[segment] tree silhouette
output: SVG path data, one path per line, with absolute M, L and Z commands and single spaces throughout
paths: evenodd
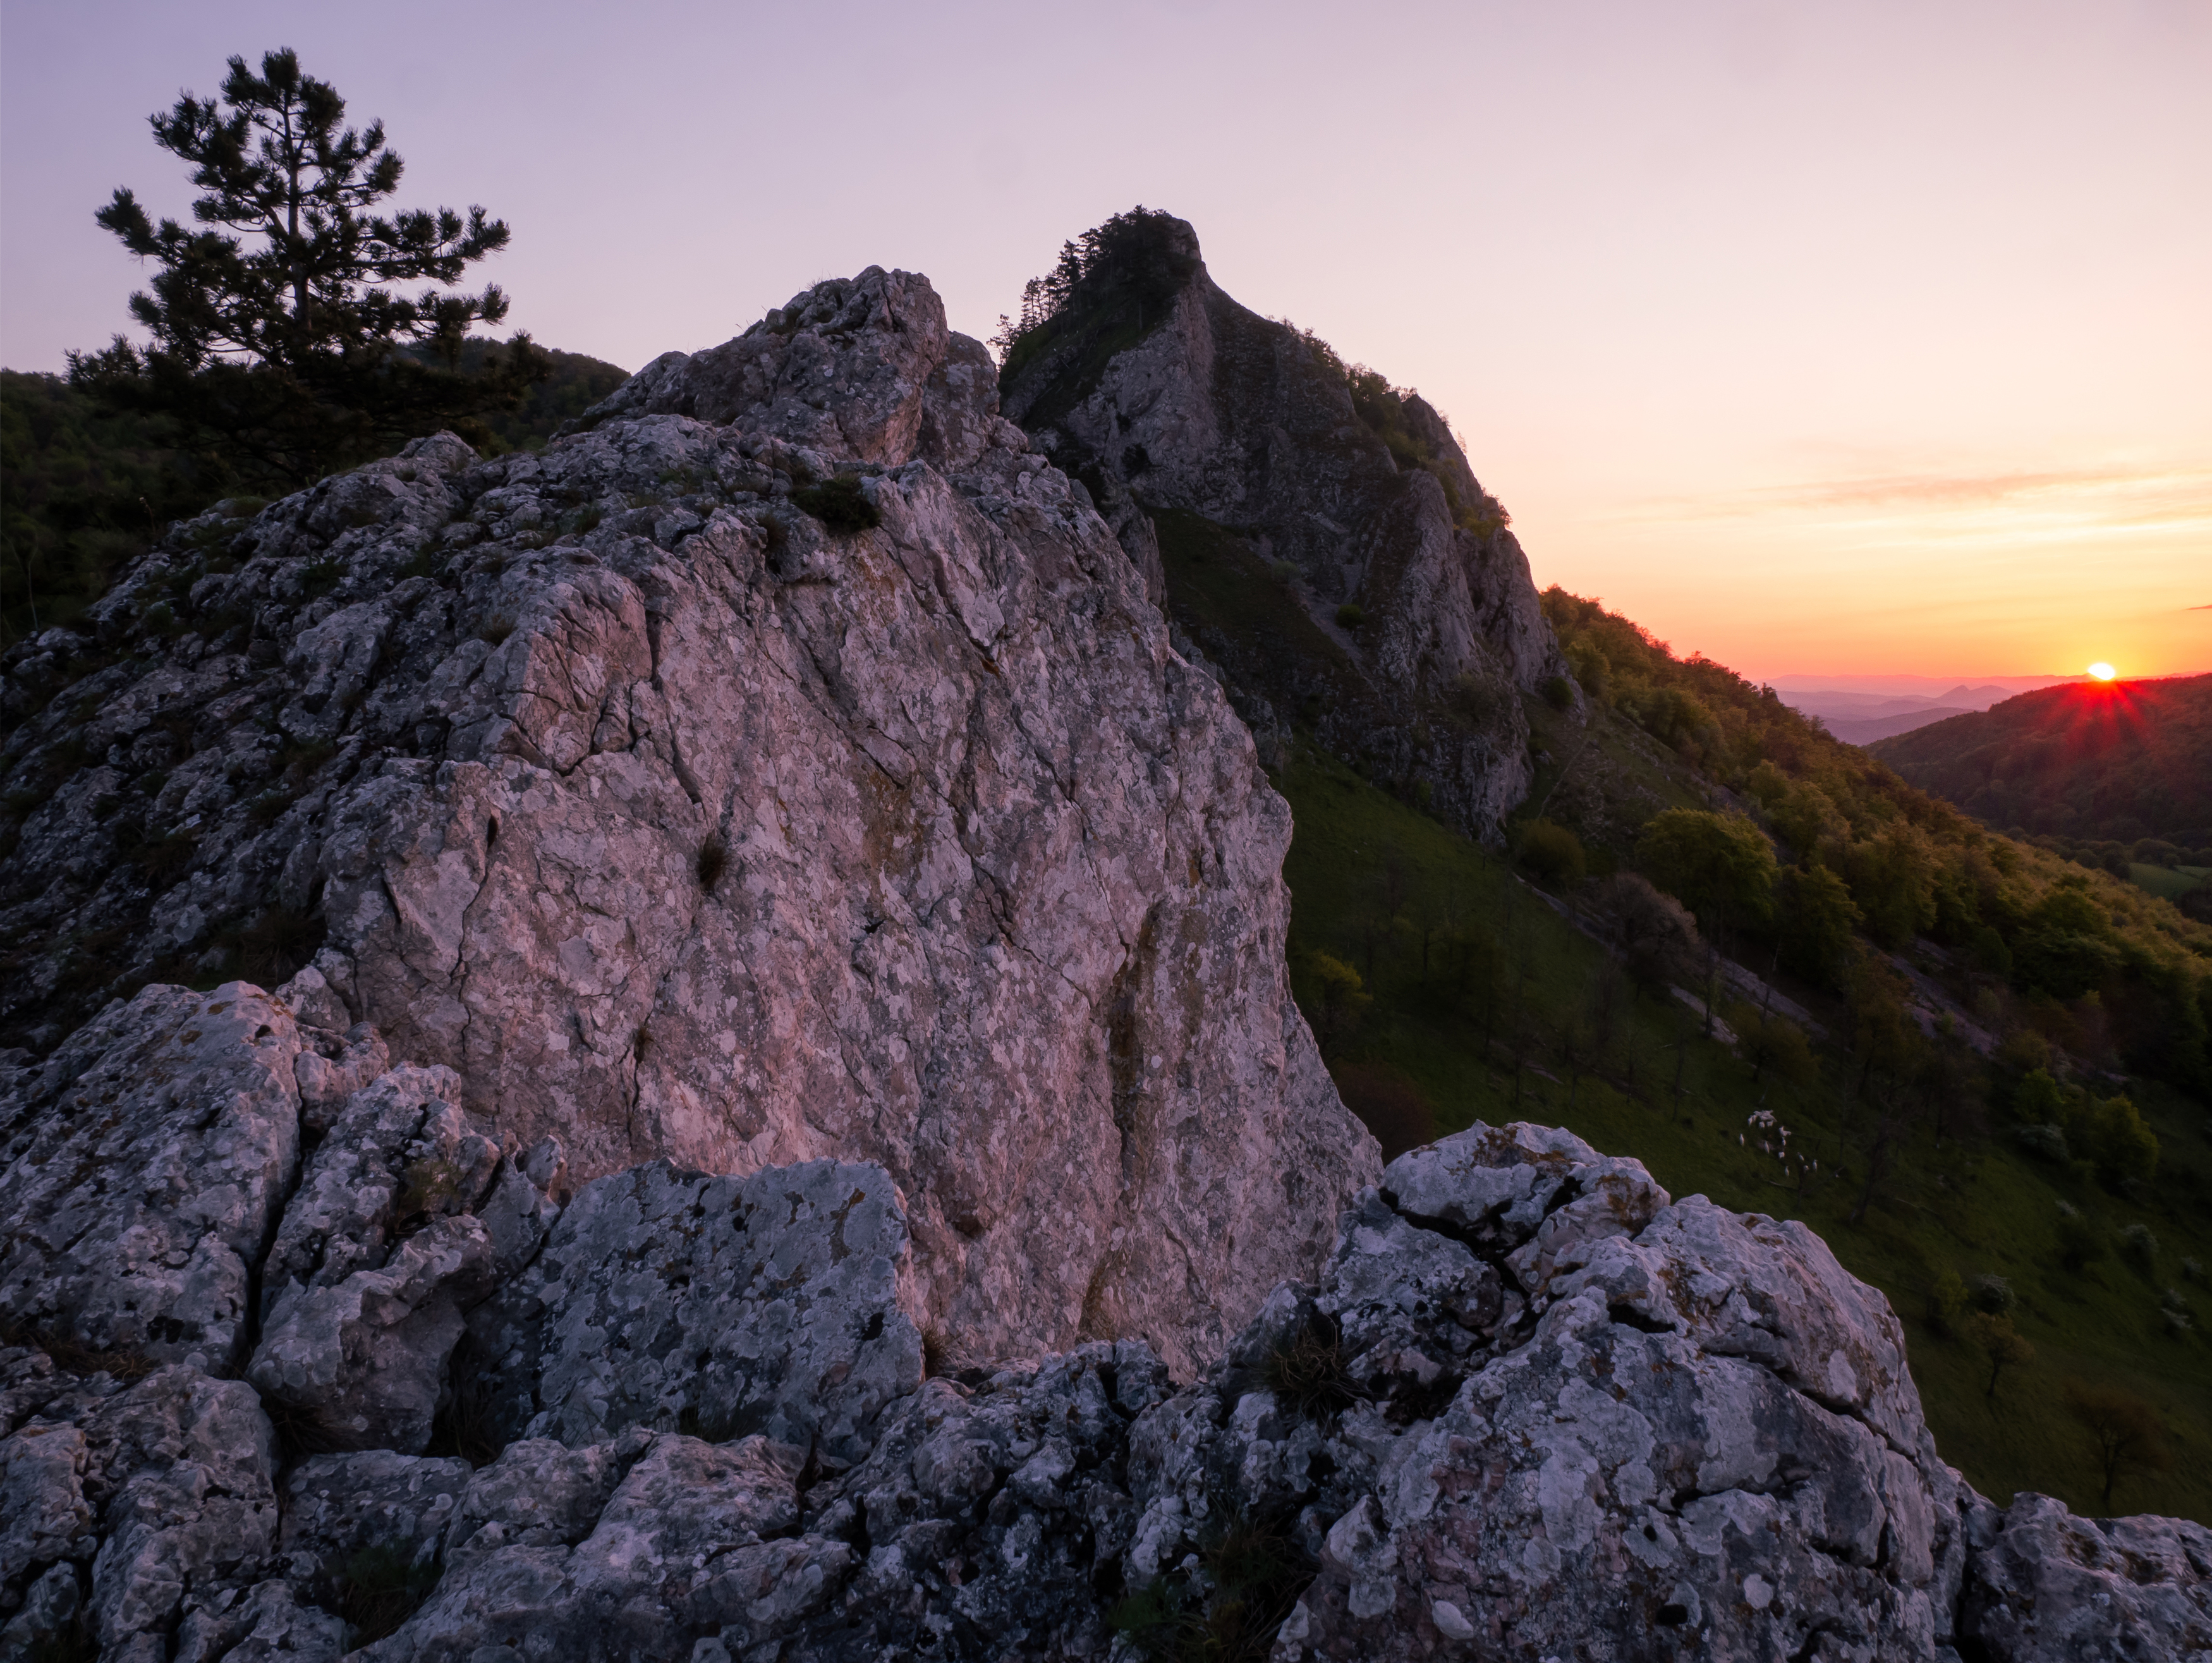
M 94 216 L 131 253 L 159 266 L 149 289 L 131 295 L 129 310 L 153 338 L 143 350 L 118 335 L 104 352 L 70 355 L 70 377 L 116 408 L 167 417 L 249 476 L 287 485 L 484 410 L 513 405 L 550 367 L 521 335 L 476 375 L 458 369 L 471 326 L 500 322 L 508 302 L 495 284 L 472 295 L 453 289 L 471 265 L 506 246 L 509 228 L 479 208 L 374 211 L 398 188 L 404 166 L 377 121 L 363 131 L 343 125 L 346 101 L 331 84 L 305 74 L 294 51 L 265 53 L 258 74 L 234 56 L 217 98 L 182 95 L 172 111 L 149 118 L 155 143 L 191 168 L 193 227 L 152 218 L 126 186 Z
M 2009 1316 L 1977 1311 L 1966 1319 L 1968 1335 L 1991 1363 L 1984 1396 L 1994 1403 L 2002 1372 L 2008 1368 L 2024 1367 L 2033 1360 L 2033 1346 L 2017 1332 Z
M 2078 1380 L 2068 1383 L 2063 1394 L 2067 1412 L 2089 1433 L 2102 1481 L 2102 1505 L 2109 1515 L 2116 1484 L 2124 1477 L 2145 1476 L 2166 1470 L 2172 1464 L 2157 1410 L 2145 1400 L 2120 1388 L 2093 1386 Z

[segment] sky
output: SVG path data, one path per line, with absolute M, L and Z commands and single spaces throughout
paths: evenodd
M 1188 3 L 764 5 L 661 0 L 353 5 L 0 0 L 0 365 L 48 371 L 125 326 L 125 298 L 147 275 L 91 217 L 118 184 L 171 214 L 191 198 L 181 166 L 153 146 L 144 119 L 185 90 L 213 92 L 228 56 L 291 45 L 407 158 L 398 205 L 483 204 L 513 227 L 512 247 L 482 269 L 514 296 L 511 326 L 625 367 L 722 341 L 814 281 L 878 264 L 928 273 L 958 328 L 985 338 L 1068 237 L 1138 202 L 1191 220 L 1216 281 L 1251 308 L 1292 320 L 1431 400 L 1456 427 L 1480 478 L 1509 508 L 1539 585 L 1558 582 L 1755 678 L 2071 675 L 2100 659 L 2133 676 L 2212 671 L 2212 0 L 1853 0 L 1802 4 L 1586 0 L 1437 5 Z

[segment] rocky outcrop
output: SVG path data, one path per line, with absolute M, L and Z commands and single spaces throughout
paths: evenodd
M 1161 215 L 1162 259 L 1189 275 L 1169 298 L 1132 308 L 1118 295 L 1093 319 L 1080 284 L 1066 308 L 1010 360 L 1006 410 L 1054 460 L 1085 480 L 1141 568 L 1162 559 L 1154 591 L 1191 640 L 1224 673 L 1239 710 L 1265 741 L 1297 724 L 1425 800 L 1473 835 L 1488 838 L 1526 794 L 1532 777 L 1521 698 L 1565 671 L 1519 545 L 1441 416 L 1418 394 L 1370 385 L 1357 405 L 1343 365 L 1307 335 L 1237 304 L 1206 274 L 1192 228 Z M 1348 629 L 1337 618 L 1347 605 L 1365 615 Z M 1222 566 L 1243 594 L 1224 599 Z M 1279 592 L 1300 615 L 1285 628 Z
M 466 1329 L 403 1317 L 313 1368 L 266 1366 L 283 1324 L 265 1325 L 244 1380 L 219 1378 L 209 1349 L 125 1384 L 143 1360 L 55 1340 L 0 1351 L 0 1659 L 90 1644 L 112 1658 L 474 1660 L 501 1656 L 834 1660 L 1226 1654 L 1312 1660 L 1589 1656 L 1838 1660 L 2194 1656 L 2212 1644 L 2212 1532 L 2174 1520 L 2083 1520 L 2033 1495 L 1998 1512 L 1942 1463 L 1923 1422 L 1895 1316 L 1805 1228 L 1668 1197 L 1640 1167 L 1541 1126 L 1478 1127 L 1399 1158 L 1344 1211 L 1316 1280 L 1280 1283 L 1222 1355 L 1184 1384 L 1141 1339 L 1100 1342 L 996 1370 L 952 1366 L 922 1343 L 906 1203 L 880 1166 L 826 1160 L 717 1178 L 651 1162 L 566 1191 L 557 1148 L 481 1157 L 445 1071 L 401 1063 L 294 1124 L 313 1148 L 246 1265 L 272 1313 L 335 1288 L 389 1288 L 424 1239 L 482 1240 L 482 1260 L 437 1284 Z M 263 1037 L 203 1030 L 203 1069 L 137 1123 L 197 1195 L 286 1136 L 265 1123 L 197 1142 Z M 173 1029 L 177 991 L 154 989 L 109 1019 L 85 1079 Z M 427 1451 L 405 1415 L 361 1413 L 395 1377 L 425 1383 L 439 1429 Z M 283 998 L 233 987 L 206 1002 L 281 1016 L 316 991 L 305 978 Z M 86 1176 L 76 1203 L 90 1216 L 136 1204 Z M 57 1290 L 77 1285 L 65 1254 L 44 1272 Z
M 951 332 L 924 278 L 878 270 L 812 289 L 723 348 L 658 359 L 545 452 L 483 461 L 448 435 L 252 514 L 233 504 L 179 528 L 100 605 L 85 632 L 51 631 L 2 659 L 15 840 L 0 865 L 0 934 L 17 947 L 1 999 L 41 1079 L 75 1076 L 57 1045 L 78 1018 L 146 979 L 318 966 L 294 987 L 310 1038 L 270 1022 L 270 1084 L 240 1081 L 235 1116 L 336 1105 L 398 1055 L 442 1075 L 358 1147 L 396 1195 L 430 1130 L 402 1122 L 433 1100 L 514 1152 L 557 1136 L 579 1182 L 655 1159 L 723 1173 L 833 1158 L 879 1164 L 906 1198 L 915 1323 L 963 1361 L 1136 1335 L 1186 1371 L 1215 1351 L 1278 1281 L 1319 1263 L 1335 1209 L 1376 1171 L 1375 1146 L 1339 1103 L 1285 979 L 1286 813 L 1213 679 L 1187 664 L 1091 499 L 999 416 L 988 354 Z M 311 1276 L 280 1252 L 257 1376 L 281 1393 L 381 1329 L 452 1328 L 501 1247 L 438 1218 L 373 1270 L 343 1270 L 392 1227 L 335 1217 L 301 1248 L 330 1255 Z M 83 1307 L 98 1342 L 179 1355 L 193 1340 L 142 1337 L 155 1307 L 234 1361 L 244 1255 L 296 1154 L 270 1147 L 270 1171 L 228 1176 L 204 1208 L 179 1200 L 39 1324 Z M 112 1117 L 119 1143 L 155 1085 L 39 1086 L 9 1136 L 74 1138 L 55 1114 Z M 326 1435 L 413 1443 L 427 1428 L 422 1381 L 388 1380 Z M 34 1161 L 10 1171 L 10 1218 L 70 1172 Z M 57 1211 L 54 1240 L 12 1240 L 8 1252 L 44 1265 L 73 1238 Z M 483 1149 L 436 1155 L 473 1185 Z

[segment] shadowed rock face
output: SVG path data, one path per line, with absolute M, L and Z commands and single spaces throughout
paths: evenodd
M 1923 1424 L 1895 1317 L 1803 1227 L 1668 1197 L 1641 1167 L 1543 1126 L 1478 1127 L 1404 1156 L 1352 1199 L 1314 1282 L 1284 1282 L 1201 1377 L 1182 1386 L 1143 1342 L 1097 1343 L 1000 1371 L 932 1372 L 911 1317 L 915 1262 L 901 1196 L 880 1166 L 823 1160 L 720 1179 L 650 1162 L 567 1191 L 557 1146 L 483 1163 L 439 1090 L 449 1074 L 402 1063 L 294 1120 L 326 1125 L 264 1248 L 246 1258 L 276 1314 L 342 1293 L 348 1322 L 376 1329 L 300 1367 L 301 1320 L 273 1315 L 242 1380 L 212 1378 L 204 1355 L 126 1385 L 20 1346 L 0 1352 L 0 1658 L 85 1636 L 111 1657 L 337 1659 L 384 1612 L 374 1660 L 750 1658 L 820 1662 L 1115 1657 L 1118 1633 L 1163 1642 L 1199 1631 L 1276 1660 L 1601 1657 L 1933 1663 L 2197 1655 L 2212 1640 L 2212 1532 L 2175 1520 L 2084 1520 L 2033 1495 L 2000 1513 L 1942 1464 Z M 196 1194 L 255 1150 L 281 1167 L 285 1129 L 244 1123 L 195 1142 L 269 1039 L 210 1026 L 205 1068 L 137 1123 Z M 82 1078 L 169 1031 L 180 993 L 160 989 L 112 1015 Z M 312 972 L 276 998 L 233 987 L 210 1002 L 280 1013 L 323 1003 Z M 437 1405 L 447 1449 L 422 1442 L 394 1381 Z M 88 1270 L 62 1254 L 50 1282 L 82 1297 Z M 93 1190 L 85 1214 L 127 1215 L 132 1198 Z M 465 1309 L 467 1334 L 416 1313 Z M 438 1240 L 480 1243 L 477 1256 L 429 1253 Z
M 1006 393 L 1006 410 L 1054 459 L 1091 485 L 1162 601 L 1227 676 L 1240 711 L 1262 736 L 1298 721 L 1346 754 L 1364 757 L 1396 780 L 1428 782 L 1435 805 L 1475 836 L 1490 837 L 1529 787 L 1526 722 L 1516 697 L 1565 670 L 1522 553 L 1441 416 L 1417 394 L 1395 399 L 1401 431 L 1432 459 L 1425 467 L 1399 458 L 1358 416 L 1343 380 L 1294 329 L 1240 306 L 1206 274 L 1194 231 L 1177 221 L 1192 276 L 1149 332 L 1097 368 L 1082 331 L 1023 365 Z M 1145 511 L 1179 510 L 1232 530 L 1257 565 L 1296 571 L 1291 594 L 1313 615 L 1314 636 L 1303 654 L 1285 656 L 1278 640 L 1195 622 L 1159 559 L 1162 536 Z M 1367 615 L 1354 634 L 1334 627 L 1336 608 L 1348 601 Z
M 60 642 L 9 656 L 8 699 L 30 714 L 8 752 L 20 775 L 55 781 L 5 861 L 0 929 L 28 948 L 9 998 L 17 1020 L 52 1039 L 88 997 L 82 941 L 109 937 L 118 989 L 155 962 L 217 961 L 222 940 L 323 931 L 321 1028 L 301 1089 L 339 1098 L 383 1057 L 327 1038 L 367 1021 L 394 1054 L 453 1071 L 448 1099 L 510 1150 L 557 1135 L 579 1181 L 658 1157 L 721 1173 L 830 1157 L 879 1162 L 901 1188 L 916 1246 L 915 1317 L 956 1359 L 1000 1358 L 1098 1337 L 1142 1336 L 1179 1369 L 1194 1369 L 1282 1278 L 1318 1263 L 1334 1210 L 1376 1170 L 1375 1145 L 1341 1106 L 1286 989 L 1288 816 L 1215 682 L 1182 661 L 1120 546 L 1085 496 L 999 416 L 988 354 L 952 333 L 925 278 L 875 270 L 813 289 L 720 349 L 658 359 L 547 451 L 483 462 L 448 435 L 236 521 L 216 514 L 179 529 L 101 605 L 99 641 L 133 655 L 40 705 L 40 677 Z M 426 1294 L 483 1245 L 439 1238 L 373 1290 L 303 1285 L 286 1307 L 303 1380 L 325 1336 L 364 1331 L 356 1291 L 421 1325 L 457 1321 Z M 423 1419 L 413 1391 L 397 1382 L 356 1415 Z M 143 627 L 155 594 L 185 621 L 179 636 Z M 257 1228 L 250 1195 L 217 1234 Z

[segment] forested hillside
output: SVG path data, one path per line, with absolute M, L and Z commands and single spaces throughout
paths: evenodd
M 1875 744 L 1874 752 L 1909 783 L 1947 799 L 1993 828 L 2130 847 L 2146 840 L 2168 844 L 2179 854 L 2212 861 L 2212 674 L 2148 680 L 2076 684 L 2027 693 L 1978 713 L 1960 716 Z
M 2039 1488 L 2095 1508 L 2101 1490 L 2091 1435 L 2067 1405 L 2088 1383 L 2148 1406 L 2163 1441 L 2118 1503 L 2212 1518 L 2212 1377 L 2199 1325 L 2212 1313 L 2201 1267 L 2212 1254 L 2212 1151 L 2204 1106 L 2212 933 L 2135 886 L 1988 831 L 1710 660 L 1679 657 L 1628 620 L 1555 588 L 1543 599 L 1586 701 L 1528 698 L 1539 774 L 1504 860 L 1486 853 L 1420 813 L 1419 781 L 1366 778 L 1309 744 L 1277 776 L 1295 811 L 1293 973 L 1342 1091 L 1391 1149 L 1475 1120 L 1547 1120 L 1642 1158 L 1670 1188 L 1810 1223 L 1907 1319 L 1914 1369 L 1946 1455 L 1993 1495 Z

